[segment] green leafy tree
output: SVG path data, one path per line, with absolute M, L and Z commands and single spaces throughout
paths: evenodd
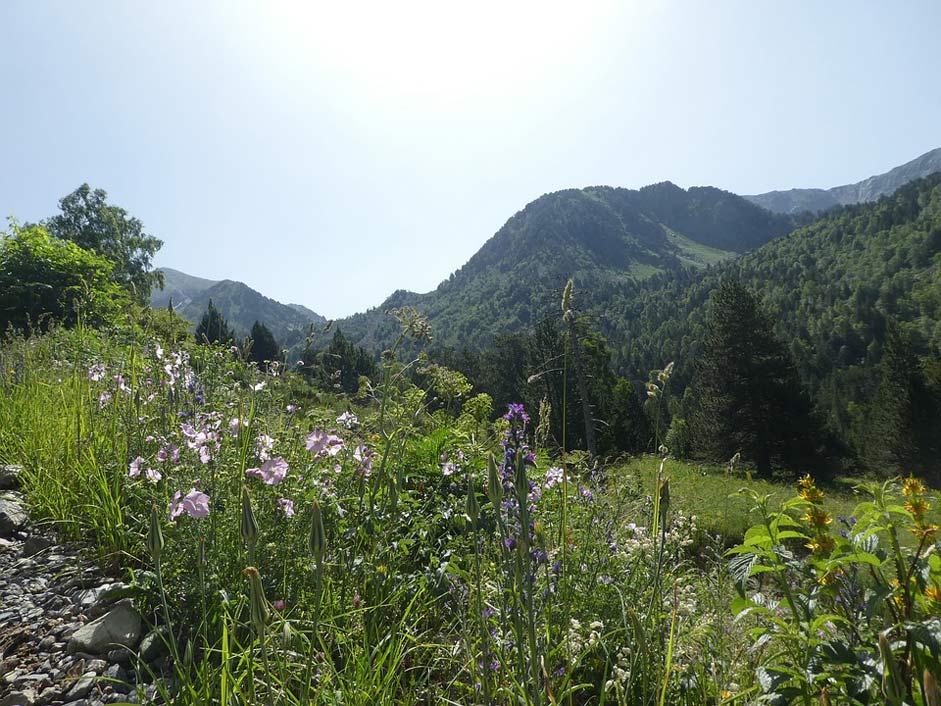
M 771 319 L 763 309 L 757 296 L 734 279 L 726 279 L 713 294 L 711 315 L 701 357 L 698 362 L 694 384 L 698 397 L 698 404 L 692 419 L 695 451 L 702 457 L 719 462 L 726 461 L 737 453 L 756 465 L 759 472 L 768 475 L 775 467 L 796 471 L 812 456 L 817 435 L 808 400 L 803 393 L 795 366 L 787 349 L 773 333 Z
M 163 244 L 161 240 L 144 232 L 144 227 L 140 220 L 130 216 L 123 208 L 107 203 L 107 193 L 101 189 L 91 189 L 88 184 L 82 184 L 79 188 L 59 201 L 60 213 L 44 223 L 50 233 L 57 238 L 70 241 L 87 250 L 91 250 L 106 257 L 114 263 L 113 278 L 120 285 L 130 291 L 136 300 L 144 304 L 148 299 L 153 286 L 163 287 L 162 273 L 152 269 L 152 258 Z
M 234 339 L 234 334 L 230 328 L 227 321 L 218 310 L 210 299 L 205 313 L 197 326 L 195 333 L 197 341 L 207 341 L 210 343 L 230 344 Z
M 109 260 L 74 244 L 51 237 L 43 227 L 34 225 L 22 227 L 14 225 L 12 234 L 0 236 L 0 330 L 38 328 L 44 331 L 53 320 L 72 327 L 80 318 L 92 325 L 113 322 L 129 302 L 122 289 L 111 281 L 113 265 Z
M 253 325 L 250 333 L 251 343 L 251 347 L 248 358 L 252 361 L 261 364 L 265 362 L 279 361 L 281 352 L 278 343 L 270 330 L 263 324 L 256 320 Z

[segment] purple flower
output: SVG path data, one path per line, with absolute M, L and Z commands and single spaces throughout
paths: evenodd
M 522 422 L 524 425 L 530 422 L 530 416 L 525 412 L 524 405 L 520 403 L 510 403 L 508 406 L 508 412 L 503 415 L 503 419 L 512 423 L 515 422 Z
M 138 456 L 130 463 L 129 468 L 128 477 L 136 477 L 140 475 L 141 471 L 141 467 L 145 460 L 142 457 Z
M 452 476 L 458 469 L 458 465 L 450 461 L 446 461 L 446 462 L 442 464 L 441 468 L 443 476 Z
M 282 599 L 277 599 L 272 602 L 272 607 L 275 611 L 280 612 L 284 611 L 285 605 L 285 601 Z
M 485 619 L 491 618 L 495 613 L 494 607 L 489 606 L 481 612 L 481 617 Z
M 562 481 L 564 472 L 562 468 L 558 467 L 550 467 L 547 471 L 544 485 L 546 490 L 550 489 Z
M 256 446 L 259 459 L 266 462 L 270 457 L 270 453 L 276 440 L 266 434 L 262 434 L 257 437 Z
M 194 519 L 201 519 L 206 517 L 210 514 L 209 500 L 209 496 L 194 488 L 183 497 L 181 491 L 177 491 L 174 495 L 170 505 L 170 520 L 172 521 L 183 514 L 187 514 Z
M 157 470 L 148 468 L 145 473 L 146 478 L 152 483 L 155 484 L 159 482 L 162 478 L 162 474 Z
M 275 457 L 264 462 L 260 468 L 254 468 L 246 469 L 245 475 L 252 476 L 262 479 L 267 485 L 277 485 L 283 480 L 289 468 L 288 463 L 281 457 Z
M 88 373 L 88 378 L 93 381 L 99 381 L 103 378 L 105 373 L 105 369 L 103 365 L 99 364 L 94 364 L 89 368 Z
M 506 537 L 504 540 L 504 544 L 508 550 L 512 550 L 515 548 L 517 543 L 515 538 L 511 537 Z
M 356 447 L 354 451 L 353 456 L 359 465 L 356 472 L 363 477 L 368 477 L 371 473 L 373 462 L 373 452 L 367 447 L 361 444 Z M 338 472 L 341 470 L 338 463 Z
M 277 505 L 278 509 L 282 511 L 286 517 L 293 517 L 295 514 L 293 500 L 281 497 L 277 501 Z
M 288 404 L 286 407 L 286 411 L 288 414 L 292 414 L 296 412 L 297 411 L 297 407 L 296 406 L 292 404 Z

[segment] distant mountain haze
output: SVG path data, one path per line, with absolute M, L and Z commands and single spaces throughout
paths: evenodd
M 165 282 L 164 290 L 153 290 L 150 300 L 151 307 L 165 307 L 172 302 L 174 310 L 196 326 L 211 300 L 235 331 L 241 335 L 247 335 L 255 321 L 265 324 L 272 332 L 279 344 L 286 347 L 294 346 L 304 338 L 311 323 L 321 325 L 327 322 L 325 318 L 301 305 L 280 303 L 261 294 L 241 282 L 230 280 L 215 281 L 190 275 L 170 268 L 161 268 Z
M 880 197 L 894 192 L 901 186 L 916 179 L 941 171 L 941 148 L 936 148 L 907 163 L 892 169 L 886 173 L 870 177 L 857 183 L 825 189 L 803 189 L 799 188 L 782 191 L 773 191 L 757 195 L 747 195 L 743 197 L 762 207 L 777 213 L 794 214 L 805 211 L 818 212 L 840 205 L 848 205 L 873 201 Z

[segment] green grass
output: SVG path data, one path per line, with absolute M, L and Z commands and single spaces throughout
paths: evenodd
M 664 473 L 670 480 L 671 501 L 674 507 L 698 518 L 700 528 L 712 535 L 718 535 L 722 543 L 728 546 L 741 541 L 745 531 L 760 519 L 753 513 L 751 500 L 737 493 L 744 487 L 771 496 L 771 506 L 775 507 L 796 495 L 796 484 L 787 484 L 758 479 L 749 479 L 741 470 L 730 476 L 723 467 L 707 466 L 669 459 L 664 466 Z M 660 458 L 647 456 L 632 459 L 612 472 L 613 476 L 628 482 L 639 481 L 643 492 L 649 494 L 653 493 Z M 840 516 L 850 517 L 862 497 L 846 484 L 842 483 L 835 488 L 826 490 L 826 508 L 836 519 Z

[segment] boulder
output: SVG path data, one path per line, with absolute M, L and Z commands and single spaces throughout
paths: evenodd
M 0 498 L 0 537 L 7 538 L 13 535 L 13 533 L 25 527 L 28 522 L 28 515 L 24 507 L 18 502 L 8 499 Z
M 21 484 L 19 476 L 21 470 L 21 466 L 11 465 L 0 465 L 0 490 L 16 490 L 20 488 Z
M 118 645 L 134 649 L 141 639 L 142 629 L 141 617 L 135 609 L 126 605 L 118 605 L 106 614 L 76 630 L 70 639 L 67 648 L 69 653 L 84 652 L 95 654 L 104 654 Z

